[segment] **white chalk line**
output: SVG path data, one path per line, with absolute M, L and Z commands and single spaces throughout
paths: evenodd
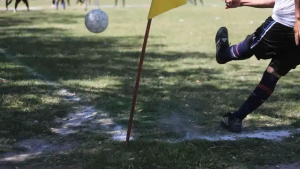
M 300 128 L 294 128 L 273 130 L 269 130 L 257 129 L 254 131 L 244 129 L 245 131 L 238 133 L 231 133 L 219 126 L 219 129 L 210 132 L 201 130 L 199 126 L 195 125 L 193 120 L 175 112 L 163 117 L 160 121 L 160 125 L 165 128 L 170 132 L 177 133 L 184 136 L 178 139 L 159 139 L 156 141 L 175 143 L 192 140 L 196 140 L 219 141 L 237 141 L 243 139 L 250 139 L 252 138 L 268 140 L 281 141 L 285 138 L 291 137 L 295 134 L 300 133 Z
M 85 127 L 89 128 L 94 126 L 95 127 L 100 127 L 100 131 L 101 130 L 112 135 L 111 139 L 115 141 L 123 141 L 127 133 L 122 126 L 114 123 L 112 118 L 109 117 L 108 114 L 103 111 L 96 110 L 93 106 L 83 106 L 80 110 L 74 113 L 69 114 L 66 118 L 56 118 L 55 121 L 62 124 L 60 128 L 51 128 L 51 131 L 57 134 L 64 136 L 76 133 L 83 129 L 73 129 L 76 127 Z M 34 157 L 50 150 L 55 150 L 54 145 L 46 144 L 44 139 L 38 139 L 40 144 L 37 148 L 34 141 L 30 146 L 30 139 L 27 140 L 24 140 L 20 143 L 15 144 L 21 147 L 24 147 L 22 142 L 27 142 L 27 152 L 20 153 L 12 152 L 4 154 L 0 156 L 0 162 L 7 161 L 22 161 Z M 57 88 L 62 86 L 61 84 L 47 80 L 43 75 L 39 74 L 29 67 L 23 64 L 15 57 L 9 52 L 5 49 L 0 49 L 0 53 L 4 54 L 6 57 L 16 64 L 21 65 L 30 73 L 37 78 L 42 79 L 50 86 Z M 63 96 L 67 99 L 64 99 L 71 102 L 77 102 L 81 100 L 81 98 L 77 97 L 75 93 L 69 93 L 66 89 L 62 89 L 57 93 L 61 96 Z M 62 147 L 58 147 L 55 149 L 59 149 Z M 92 123 L 86 123 L 90 121 Z M 129 138 L 133 140 L 133 137 Z M 49 147 L 51 148 L 44 148 Z
M 104 127 L 108 129 L 107 126 L 110 125 L 115 125 L 112 119 L 108 117 L 108 114 L 107 114 L 102 111 L 98 111 L 92 106 L 85 106 L 80 110 L 74 113 L 69 114 L 68 117 L 61 119 L 57 118 L 56 121 L 59 122 L 63 123 L 62 127 L 60 128 L 53 128 L 52 130 L 57 132 L 58 134 L 65 135 L 68 133 L 72 134 L 75 131 L 70 129 L 73 127 L 77 127 L 87 121 L 93 120 L 93 117 L 96 117 L 97 114 L 100 119 L 94 119 L 100 121 L 102 117 L 103 119 L 103 114 L 105 114 L 105 119 L 111 121 L 110 124 L 104 123 L 99 122 L 99 124 L 103 124 Z M 62 85 L 58 83 L 47 80 L 45 76 L 39 74 L 29 67 L 25 65 L 24 65 L 19 61 L 13 55 L 9 54 L 9 52 L 4 49 L 0 49 L 0 53 L 2 53 L 16 64 L 21 65 L 30 73 L 34 76 L 40 79 L 42 79 L 50 86 L 58 87 L 62 87 Z M 81 100 L 81 98 L 77 97 L 75 93 L 71 93 L 69 92 L 65 89 L 61 89 L 58 93 L 60 95 L 65 97 L 67 101 L 69 101 L 76 102 Z M 119 130 L 120 126 L 116 125 Z M 115 135 L 113 138 L 117 138 Z M 61 131 L 65 131 L 66 133 L 65 133 Z
M 256 131 L 240 133 L 236 133 L 220 135 L 205 135 L 198 133 L 187 133 L 185 137 L 180 139 L 156 139 L 152 141 L 174 143 L 178 143 L 186 141 L 200 140 L 204 140 L 213 142 L 220 141 L 239 141 L 245 139 L 259 139 L 275 141 L 282 141 L 283 139 L 291 137 L 294 134 L 298 134 L 300 133 L 300 129 L 297 129 L 293 130 L 281 130 L 261 131 Z

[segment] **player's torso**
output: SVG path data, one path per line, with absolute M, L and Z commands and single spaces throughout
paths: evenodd
M 275 5 L 273 9 L 273 16 L 272 16 L 274 20 L 284 25 L 291 27 L 293 27 L 295 22 L 295 4 L 294 0 L 275 0 Z

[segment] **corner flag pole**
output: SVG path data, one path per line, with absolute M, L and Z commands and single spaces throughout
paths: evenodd
M 132 103 L 131 110 L 128 127 L 127 131 L 126 144 L 127 145 L 128 145 L 130 137 L 133 120 L 133 118 L 135 110 L 137 95 L 138 90 L 139 86 L 140 78 L 142 70 L 143 62 L 144 60 L 147 43 L 150 30 L 152 19 L 148 19 L 147 27 L 146 30 L 143 45 L 140 58 L 139 67 L 138 69 L 136 81 L 133 94 L 133 98 Z

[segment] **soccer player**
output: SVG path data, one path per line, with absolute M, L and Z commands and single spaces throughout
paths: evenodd
M 26 6 L 28 11 L 30 11 L 29 6 L 28 0 L 16 0 L 15 7 L 14 13 L 15 12 L 17 11 L 17 7 L 20 2 L 23 1 L 24 2 Z M 8 10 L 8 7 L 12 1 L 13 0 L 6 0 L 6 10 Z
M 56 3 L 56 10 L 60 9 L 59 8 L 59 4 L 60 0 L 56 0 L 55 5 Z M 62 4 L 64 11 L 65 9 L 65 0 L 61 0 L 61 4 Z
M 115 8 L 117 6 L 118 2 L 118 0 L 115 0 Z M 125 7 L 125 0 L 121 0 L 123 1 L 123 7 Z
M 272 94 L 279 79 L 287 74 L 291 70 L 296 68 L 300 63 L 300 47 L 299 43 L 300 35 L 300 12 L 299 0 L 226 0 L 226 9 L 246 6 L 258 8 L 273 8 L 273 12 L 272 16 L 268 17 L 262 25 L 256 29 L 254 33 L 246 37 L 245 40 L 237 44 L 230 46 L 229 43 L 228 31 L 225 27 L 221 27 L 216 34 L 216 61 L 220 64 L 224 64 L 230 61 L 247 59 L 255 55 L 258 60 L 263 59 L 271 59 L 270 63 L 263 74 L 261 81 L 241 107 L 234 112 L 225 114 L 221 122 L 222 126 L 230 131 L 238 133 L 242 132 L 242 122 L 250 112 L 251 113 L 263 104 Z

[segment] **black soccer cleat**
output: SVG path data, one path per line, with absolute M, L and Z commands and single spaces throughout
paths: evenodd
M 229 42 L 228 31 L 226 27 L 221 27 L 218 31 L 215 38 L 216 48 L 216 61 L 220 64 L 224 64 L 228 62 L 229 61 L 227 61 L 223 58 L 222 57 L 222 52 L 223 52 L 230 46 Z
M 224 115 L 222 120 L 221 122 L 221 126 L 232 132 L 239 133 L 241 133 L 242 129 L 242 121 L 240 119 L 233 117 L 232 118 L 232 113 L 228 113 Z

